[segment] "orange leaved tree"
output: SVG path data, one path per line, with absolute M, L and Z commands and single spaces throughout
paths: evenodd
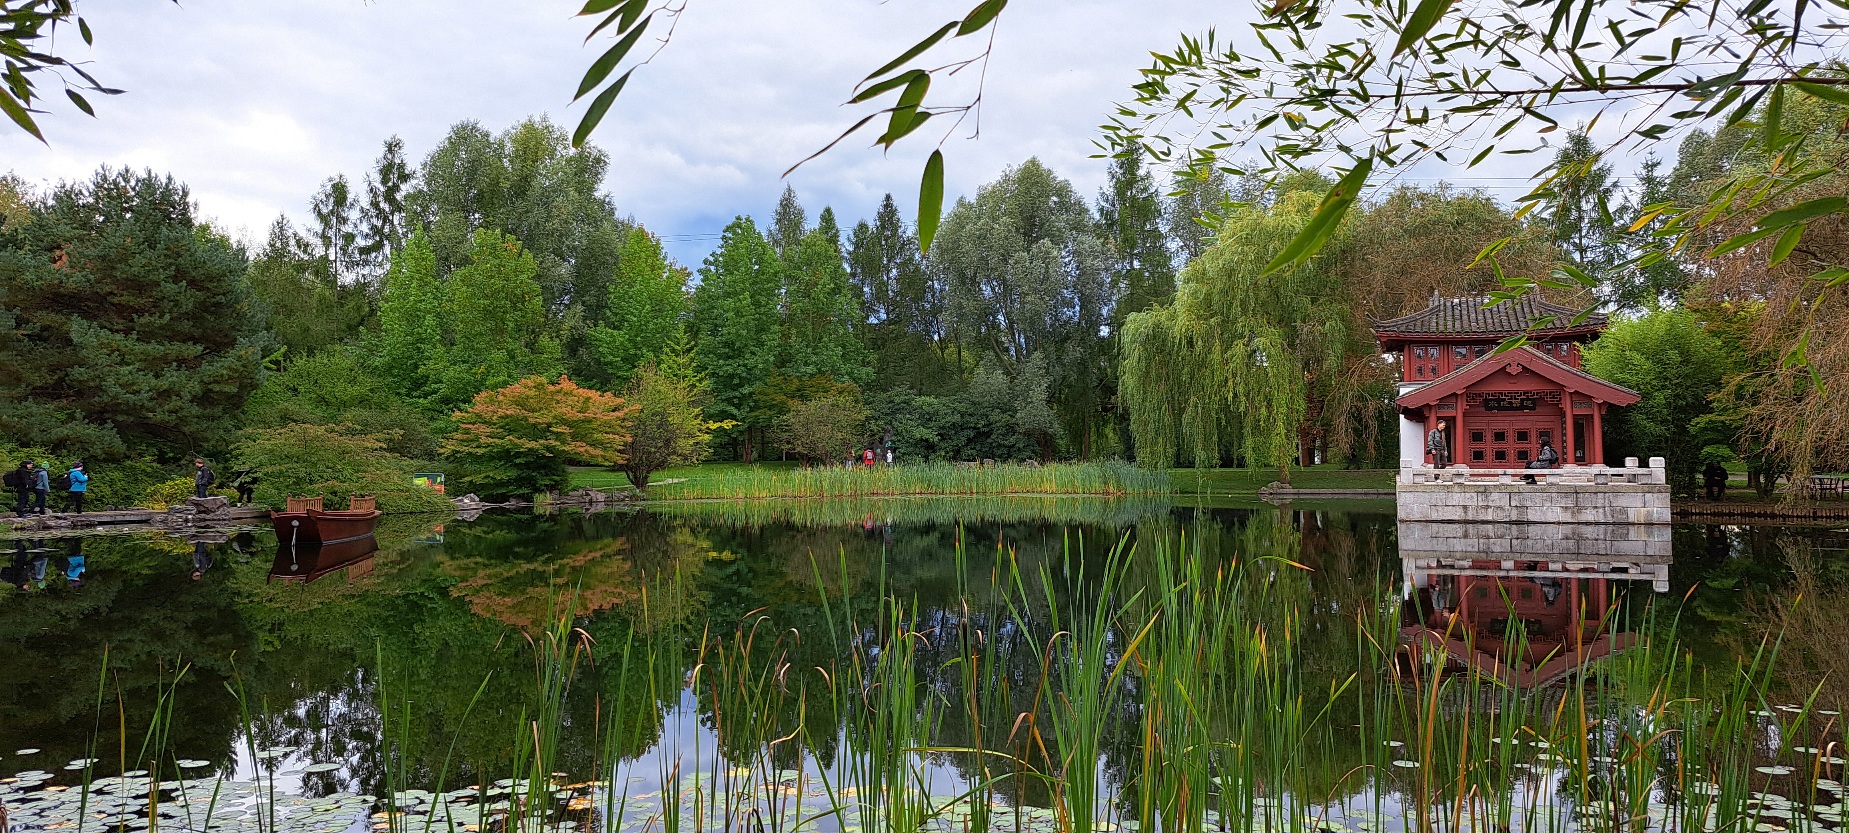
M 569 463 L 612 466 L 625 462 L 624 448 L 629 439 L 629 421 L 635 410 L 620 397 L 578 386 L 563 377 L 555 384 L 535 375 L 502 388 L 478 393 L 467 410 L 454 412 L 457 428 L 444 444 L 445 453 L 463 468 L 460 480 L 468 488 L 487 495 L 520 496 L 566 487 Z

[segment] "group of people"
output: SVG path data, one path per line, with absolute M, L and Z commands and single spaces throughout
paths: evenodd
M 893 452 L 890 446 L 886 447 L 883 451 L 869 445 L 855 453 L 847 462 L 849 469 L 858 463 L 866 467 L 871 467 L 883 463 L 890 467 L 893 463 Z
M 7 473 L 4 484 L 16 491 L 16 514 L 22 518 L 30 514 L 47 514 L 47 498 L 54 487 L 68 494 L 67 505 L 68 511 L 80 514 L 84 511 L 84 503 L 90 479 L 81 461 L 75 462 L 66 473 L 53 479 L 46 461 L 33 462 L 28 460 L 18 464 L 17 468 Z
M 1431 455 L 1434 468 L 1448 468 L 1451 464 L 1450 445 L 1448 437 L 1448 422 L 1440 419 L 1434 428 L 1426 434 L 1426 451 Z M 1542 469 L 1551 469 L 1557 467 L 1560 457 L 1558 453 L 1552 446 L 1550 440 L 1541 439 L 1539 450 L 1534 459 L 1526 462 L 1523 468 L 1531 470 Z M 1522 480 L 1529 484 L 1537 484 L 1534 475 L 1525 475 Z

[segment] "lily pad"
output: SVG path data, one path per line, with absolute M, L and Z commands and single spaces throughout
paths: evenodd
M 1391 762 L 1393 766 L 1402 768 L 1411 769 L 1418 768 L 1420 767 L 1420 763 L 1416 761 L 1406 760 L 1395 760 Z
M 303 769 L 302 772 L 311 774 L 316 773 L 331 772 L 341 768 L 341 764 L 321 762 L 323 763 L 313 763 Z
M 1770 766 L 1760 766 L 1755 768 L 1756 771 L 1764 774 L 1777 776 L 1790 775 L 1794 771 L 1792 767 L 1783 765 L 1774 765 Z

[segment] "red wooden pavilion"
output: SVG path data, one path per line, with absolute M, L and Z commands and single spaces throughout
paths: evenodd
M 1562 464 L 1603 465 L 1603 419 L 1609 407 L 1637 403 L 1639 394 L 1580 370 L 1580 350 L 1609 324 L 1605 315 L 1593 315 L 1574 325 L 1575 311 L 1528 296 L 1513 302 L 1491 306 L 1482 298 L 1447 299 L 1434 295 L 1430 307 L 1399 318 L 1375 322 L 1374 329 L 1382 351 L 1395 357 L 1402 372 L 1396 403 L 1401 413 L 1401 457 L 1431 464 L 1424 437 L 1440 421 L 1446 421 L 1452 463 L 1477 468 L 1521 468 L 1536 457 L 1543 442 L 1553 444 Z M 1526 332 L 1532 344 L 1501 353 L 1494 352 L 1499 341 Z M 1548 319 L 1538 330 L 1529 327 Z

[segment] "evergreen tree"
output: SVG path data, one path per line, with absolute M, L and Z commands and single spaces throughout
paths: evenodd
M 607 322 L 590 331 L 590 337 L 598 352 L 605 372 L 617 387 L 626 387 L 637 368 L 660 358 L 683 328 L 687 312 L 686 269 L 670 262 L 656 237 L 639 226 L 629 230 L 616 280 L 611 284 Z
M 261 380 L 264 357 L 275 348 L 243 279 L 247 264 L 243 250 L 195 219 L 188 189 L 169 177 L 104 168 L 88 181 L 62 184 L 32 206 L 30 222 L 0 225 L 0 318 L 10 317 L 19 341 L 7 349 L 7 365 L 25 370 L 0 397 L 0 435 L 95 460 L 147 453 L 171 459 L 218 448 L 234 426 L 232 418 Z
M 385 277 L 379 317 L 380 333 L 373 359 L 379 373 L 400 393 L 415 401 L 431 397 L 437 382 L 432 376 L 441 368 L 445 347 L 444 304 L 443 289 L 436 276 L 435 255 L 421 227 L 393 254 Z
M 1123 317 L 1167 300 L 1174 291 L 1174 268 L 1164 225 L 1164 207 L 1152 177 L 1145 167 L 1141 147 L 1136 147 L 1112 160 L 1108 184 L 1099 194 L 1098 217 L 1102 235 L 1109 245 L 1112 272 L 1117 283 L 1118 300 L 1113 312 L 1113 331 L 1121 326 Z
M 735 421 L 740 425 L 728 434 L 739 441 L 742 460 L 753 461 L 763 431 L 771 426 L 750 424 L 752 405 L 759 389 L 771 379 L 779 353 L 779 292 L 782 285 L 782 267 L 773 248 L 749 218 L 740 216 L 727 226 L 717 249 L 706 258 L 699 272 L 701 280 L 693 295 L 692 315 L 698 369 L 709 378 L 715 400 L 708 414 L 716 421 Z
M 935 389 L 951 383 L 954 371 L 946 364 L 941 348 L 944 319 L 941 285 L 924 266 L 916 239 L 903 221 L 892 195 L 885 195 L 872 223 L 859 222 L 851 233 L 847 257 L 850 277 L 863 309 L 860 324 L 862 338 L 872 356 L 877 387 L 887 389 L 909 384 L 919 389 Z
M 766 234 L 771 245 L 779 256 L 783 256 L 800 242 L 808 231 L 805 211 L 800 204 L 792 186 L 787 185 L 780 197 Z
M 1615 308 L 1626 310 L 1652 309 L 1666 301 L 1679 301 L 1687 287 L 1690 273 L 1677 258 L 1664 258 L 1653 263 L 1628 266 L 1612 275 L 1605 293 Z M 1647 206 L 1670 202 L 1673 198 L 1671 177 L 1661 172 L 1661 161 L 1651 156 L 1640 165 L 1637 189 L 1618 210 L 1619 217 L 1642 217 Z M 1634 252 L 1643 249 L 1667 221 L 1659 215 L 1635 230 L 1625 229 L 1619 232 L 1626 252 Z
M 366 287 L 355 284 L 339 284 L 326 258 L 320 255 L 317 245 L 297 232 L 285 217 L 279 217 L 271 226 L 265 242 L 245 277 L 277 339 L 293 354 L 308 354 L 345 340 L 361 330 L 371 312 L 371 301 Z
M 837 251 L 844 251 L 844 244 L 840 227 L 832 207 L 825 206 L 819 216 L 816 231 L 821 233 L 823 237 L 833 244 Z
M 871 375 L 868 357 L 854 333 L 854 323 L 862 318 L 851 294 L 847 273 L 837 243 L 822 229 L 811 232 L 787 252 L 783 259 L 784 289 L 780 373 L 799 378 L 824 377 L 856 385 L 866 384 Z
M 412 172 L 404 155 L 404 142 L 396 135 L 385 141 L 382 153 L 375 165 L 375 170 L 365 178 L 367 201 L 361 210 L 359 256 L 370 270 L 387 262 L 403 243 L 406 235 L 406 196 L 412 184 Z
M 1613 222 L 1611 201 L 1616 188 L 1611 166 L 1602 162 L 1600 153 L 1584 130 L 1577 129 L 1569 133 L 1552 164 L 1556 177 L 1554 188 L 1558 195 L 1555 211 L 1550 219 L 1555 241 L 1568 259 L 1594 277 L 1608 278 L 1623 255 L 1617 243 L 1618 234 Z
M 360 206 L 345 175 L 337 175 L 325 181 L 311 201 L 311 211 L 314 221 L 313 234 L 320 256 L 326 259 L 331 274 L 337 282 L 344 282 L 356 276 L 360 268 Z

